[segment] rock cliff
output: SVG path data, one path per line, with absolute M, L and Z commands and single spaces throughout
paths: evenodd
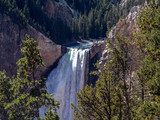
M 116 25 L 116 26 L 112 28 L 108 35 L 109 40 L 110 39 L 113 39 L 114 38 L 114 34 L 124 35 L 124 36 L 128 37 L 128 38 L 132 36 L 133 30 L 134 29 L 136 25 L 136 21 L 138 16 L 138 13 L 145 7 L 141 5 L 140 6 L 136 6 L 131 9 L 127 17 L 124 19 L 119 20 L 119 21 Z
M 38 46 L 40 49 L 41 54 L 43 59 L 46 66 L 40 69 L 40 72 L 44 73 L 48 71 L 51 66 L 65 53 L 66 49 L 63 47 L 54 43 L 48 38 L 39 32 L 37 31 L 32 27 L 28 25 L 27 26 L 26 28 L 22 29 L 19 28 L 17 24 L 14 24 L 10 18 L 8 16 L 0 14 L 0 70 L 6 70 L 7 74 L 7 75 L 11 76 L 16 73 L 17 66 L 16 65 L 17 60 L 22 57 L 21 53 L 20 52 L 20 45 L 25 38 L 25 34 L 27 34 L 29 35 L 36 40 L 37 40 L 38 44 Z
M 73 10 L 67 5 L 66 5 L 62 2 L 56 2 L 51 0 L 47 0 L 45 8 L 46 14 L 51 18 L 58 19 L 58 18 L 62 20 L 68 24 L 71 24 L 73 15 L 74 15 Z
M 112 41 L 114 41 L 114 35 L 116 34 L 127 37 L 130 41 L 133 39 L 133 31 L 136 30 L 137 30 L 137 28 L 136 23 L 139 12 L 144 8 L 144 5 L 140 5 L 138 6 L 134 6 L 130 11 L 127 17 L 124 19 L 119 20 L 119 21 L 111 30 L 108 35 L 108 38 Z M 104 51 L 103 52 L 103 57 L 100 59 L 104 60 L 107 60 L 106 52 L 109 52 L 106 50 Z
M 139 5 L 141 6 L 136 6 L 131 9 L 127 17 L 124 19 L 119 20 L 119 21 L 111 30 L 108 35 L 108 39 L 114 43 L 114 38 L 115 40 L 114 35 L 116 34 L 124 36 L 128 38 L 128 41 L 132 41 L 133 39 L 133 31 L 138 30 L 138 28 L 136 24 L 136 23 L 138 16 L 139 12 L 144 8 L 144 5 Z M 133 61 L 129 61 L 129 62 L 131 69 L 130 74 L 126 79 L 135 77 L 135 73 L 136 69 L 139 65 L 139 61 L 138 60 L 139 58 L 134 57 L 134 60 Z M 109 50 L 105 49 L 102 53 L 102 56 L 100 60 L 100 64 L 105 64 L 108 58 Z M 132 57 L 134 56 L 138 56 L 136 55 L 137 50 L 135 46 L 131 45 L 132 46 L 129 46 L 130 51 L 132 51 Z
M 112 41 L 114 41 L 114 35 L 117 34 L 125 36 L 131 40 L 132 40 L 133 34 L 133 30 L 135 30 L 136 26 L 136 22 L 138 15 L 138 13 L 145 7 L 142 5 L 140 6 L 136 6 L 131 9 L 127 17 L 124 19 L 119 20 L 119 21 L 111 30 L 108 35 L 108 38 Z M 108 53 L 109 51 L 105 49 L 105 44 L 106 46 L 105 42 L 98 42 L 100 43 L 96 42 L 98 43 L 94 43 L 90 50 L 90 59 L 91 63 L 96 63 L 100 58 L 100 64 L 105 64 L 105 63 L 108 58 Z M 126 2 L 126 0 L 122 0 L 122 2 Z M 93 67 L 92 65 L 91 70 Z
M 91 71 L 96 71 L 97 69 L 95 65 L 101 58 L 102 56 L 102 54 L 105 49 L 105 39 L 102 40 L 104 41 L 99 41 L 93 42 L 93 44 L 90 49 L 90 53 L 89 57 L 90 55 L 89 60 L 89 73 L 93 72 Z M 86 84 L 91 84 L 92 83 L 94 85 L 98 78 L 98 76 L 94 76 L 89 74 L 88 77 L 88 81 L 86 81 Z

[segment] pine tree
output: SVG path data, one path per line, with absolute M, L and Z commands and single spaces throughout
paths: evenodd
M 145 7 L 145 9 L 140 12 L 137 24 L 139 28 L 139 32 L 138 30 L 135 37 L 136 38 L 142 50 L 145 54 L 145 58 L 142 60 L 140 68 L 137 72 L 138 73 L 139 81 L 141 85 L 142 93 L 142 103 L 141 103 L 137 112 L 137 118 L 135 119 L 158 119 L 160 116 L 160 72 L 159 74 L 160 68 L 160 60 L 159 62 L 160 56 L 160 19 L 159 21 L 160 16 L 159 11 L 160 13 L 160 2 L 155 0 L 151 0 L 149 4 Z
M 110 49 L 110 54 L 107 62 L 105 66 L 99 68 L 99 72 L 94 72 L 99 75 L 99 78 L 95 86 L 91 85 L 91 86 L 87 85 L 84 89 L 82 89 L 80 93 L 76 94 L 78 95 L 78 104 L 77 109 L 73 104 L 74 111 L 74 115 L 75 119 L 79 120 L 84 119 L 88 120 L 93 119 L 104 120 L 109 119 L 107 120 L 116 119 L 122 119 L 131 120 L 132 116 L 132 112 L 131 107 L 135 105 L 135 101 L 131 95 L 131 87 L 132 87 L 127 80 L 127 76 L 126 76 L 130 70 L 129 65 L 130 58 L 130 54 L 128 50 L 128 45 L 125 38 L 117 36 L 116 36 L 114 45 L 109 39 L 107 43 L 108 49 L 109 51 Z
M 12 94 L 13 90 L 12 92 L 11 87 L 10 81 L 11 82 L 9 77 L 6 76 L 6 72 L 4 71 L 1 72 L 0 70 L 0 119 L 3 119 L 1 120 L 5 119 L 5 118 L 7 115 L 7 111 L 5 109 L 6 104 L 4 103 L 9 103 L 12 99 Z
M 46 79 L 37 80 L 35 75 L 37 71 L 38 68 L 43 65 L 43 61 L 38 48 L 37 46 L 37 42 L 32 38 L 29 37 L 31 36 L 26 35 L 26 40 L 23 41 L 23 45 L 24 45 L 21 49 L 21 51 L 24 56 L 24 57 L 20 59 L 17 63 L 17 64 L 19 68 L 17 71 L 17 75 L 12 77 L 11 79 L 7 78 L 3 72 L 0 79 L 1 80 L 0 85 L 6 84 L 6 88 L 7 90 L 8 91 L 4 92 L 4 86 L 0 92 L 1 95 L 2 93 L 2 97 L 0 103 L 3 103 L 2 107 L 4 107 L 4 108 L 7 113 L 9 117 L 9 120 L 17 120 L 15 119 L 22 120 L 30 120 L 35 118 L 40 119 L 39 113 L 39 109 L 43 106 L 51 106 L 48 108 L 50 108 L 47 113 L 50 112 L 51 114 L 51 110 L 56 110 L 56 107 L 58 107 L 59 102 L 54 101 L 53 97 L 47 92 L 44 84 L 45 80 Z M 48 115 L 45 117 L 47 118 L 50 116 Z M 7 98 L 6 100 L 6 96 L 8 96 Z M 53 115 L 56 116 L 56 114 Z M 57 117 L 54 118 L 57 119 Z
M 77 94 L 78 98 L 78 104 L 77 109 L 73 104 L 74 110 L 74 119 L 77 120 L 81 120 L 83 119 L 88 120 L 92 119 L 103 120 L 109 119 L 108 120 L 114 119 L 118 119 L 122 113 L 121 109 L 122 105 L 123 104 L 118 104 L 116 103 L 121 103 L 123 98 L 122 97 L 122 91 L 118 90 L 118 86 L 116 87 L 113 80 L 112 75 L 108 70 L 107 74 L 106 71 L 101 73 L 100 74 L 100 78 L 96 83 L 95 87 L 91 86 L 87 86 Z M 102 69 L 105 70 L 105 69 L 106 68 Z M 116 106 L 117 105 L 119 106 Z

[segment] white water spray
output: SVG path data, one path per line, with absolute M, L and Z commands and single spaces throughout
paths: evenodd
M 50 94 L 54 93 L 54 96 L 53 96 L 55 100 L 60 102 L 60 109 L 58 110 L 58 114 L 60 118 L 60 120 L 73 120 L 73 111 L 71 108 L 71 103 L 75 104 L 76 106 L 77 102 L 77 94 L 84 85 L 85 80 L 88 72 L 87 67 L 89 49 L 83 49 L 73 48 L 69 48 L 67 53 L 61 58 L 58 64 L 57 68 L 54 69 L 50 74 L 46 83 L 47 89 L 47 90 Z

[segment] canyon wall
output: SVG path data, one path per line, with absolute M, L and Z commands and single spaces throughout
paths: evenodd
M 45 8 L 46 13 L 48 16 L 48 17 L 56 19 L 60 19 L 64 22 L 65 22 L 69 25 L 71 24 L 73 15 L 74 15 L 74 10 L 71 9 L 67 4 L 68 3 L 64 4 L 63 2 L 56 2 L 51 0 L 47 0 Z
M 8 16 L 0 14 L 0 70 L 6 70 L 7 74 L 7 75 L 11 76 L 16 73 L 16 69 L 17 69 L 16 63 L 19 58 L 23 57 L 20 51 L 20 49 L 22 41 L 23 40 L 25 39 L 25 34 L 27 34 L 29 35 L 36 40 L 37 40 L 38 44 L 38 46 L 40 49 L 41 54 L 45 64 L 45 67 L 44 67 L 39 70 L 43 73 L 45 73 L 66 51 L 66 49 L 60 45 L 58 45 L 53 42 L 48 38 L 41 33 L 36 30 L 32 27 L 28 25 L 27 26 L 26 28 L 22 29 L 20 29 L 18 25 L 13 23 L 11 19 Z

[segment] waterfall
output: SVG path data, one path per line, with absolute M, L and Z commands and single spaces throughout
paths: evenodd
M 87 67 L 89 49 L 71 48 L 69 48 L 67 53 L 61 58 L 58 64 L 57 68 L 54 69 L 50 74 L 46 83 L 47 89 L 47 90 L 50 94 L 54 93 L 54 99 L 60 102 L 60 109 L 58 109 L 58 114 L 60 118 L 60 120 L 73 120 L 73 111 L 71 108 L 71 103 L 75 104 L 76 106 L 77 102 L 77 94 L 84 85 L 84 84 L 86 77 L 86 73 L 88 73 Z

